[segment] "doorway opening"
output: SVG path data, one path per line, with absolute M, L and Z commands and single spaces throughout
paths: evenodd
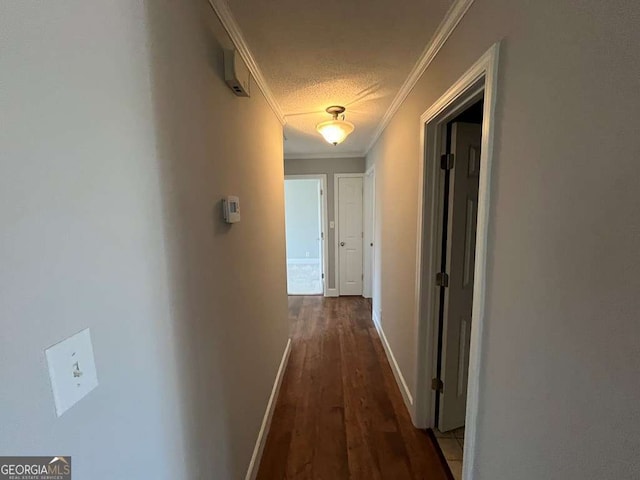
M 285 177 L 285 218 L 286 238 L 287 290 L 289 295 L 322 295 L 326 293 L 326 260 L 327 256 L 325 236 L 326 228 L 326 175 L 291 175 Z
M 482 127 L 483 98 L 445 124 L 445 152 L 441 159 L 441 173 L 444 177 L 440 217 L 441 245 L 439 262 L 442 275 L 438 285 L 439 295 L 435 378 L 437 382 L 435 393 L 434 431 L 444 456 L 455 478 L 461 478 L 463 455 L 472 314 L 477 216 Z
M 424 153 L 424 161 L 420 163 L 417 258 L 416 297 L 416 320 L 418 327 L 417 369 L 414 423 L 417 427 L 433 429 L 441 445 L 444 456 L 450 458 L 454 478 L 472 479 L 471 467 L 475 457 L 482 356 L 486 282 L 486 266 L 490 185 L 499 44 L 495 44 L 421 116 L 421 148 Z

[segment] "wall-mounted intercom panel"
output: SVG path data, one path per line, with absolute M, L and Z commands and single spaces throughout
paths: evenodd
M 236 196 L 228 196 L 223 199 L 223 215 L 225 222 L 230 223 L 236 223 L 240 221 L 240 211 L 239 198 Z

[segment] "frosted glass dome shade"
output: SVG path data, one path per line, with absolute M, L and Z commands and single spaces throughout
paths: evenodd
M 352 123 L 344 120 L 335 119 L 319 123 L 316 127 L 317 131 L 324 137 L 327 142 L 335 146 L 343 142 L 347 137 L 350 134 L 354 131 L 355 127 Z

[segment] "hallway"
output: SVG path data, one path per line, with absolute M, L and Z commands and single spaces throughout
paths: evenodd
M 371 309 L 369 300 L 357 297 L 325 298 L 319 297 L 289 297 L 289 317 L 292 324 L 292 349 L 257 478 L 261 480 L 290 479 L 324 479 L 328 480 L 353 479 L 423 479 L 436 480 L 450 478 L 428 434 L 413 427 L 388 363 L 381 343 L 371 319 Z

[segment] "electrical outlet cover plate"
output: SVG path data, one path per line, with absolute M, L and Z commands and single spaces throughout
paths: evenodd
M 47 360 L 57 416 L 59 417 L 81 399 L 98 386 L 98 382 L 90 333 L 88 328 L 46 349 L 45 353 Z

